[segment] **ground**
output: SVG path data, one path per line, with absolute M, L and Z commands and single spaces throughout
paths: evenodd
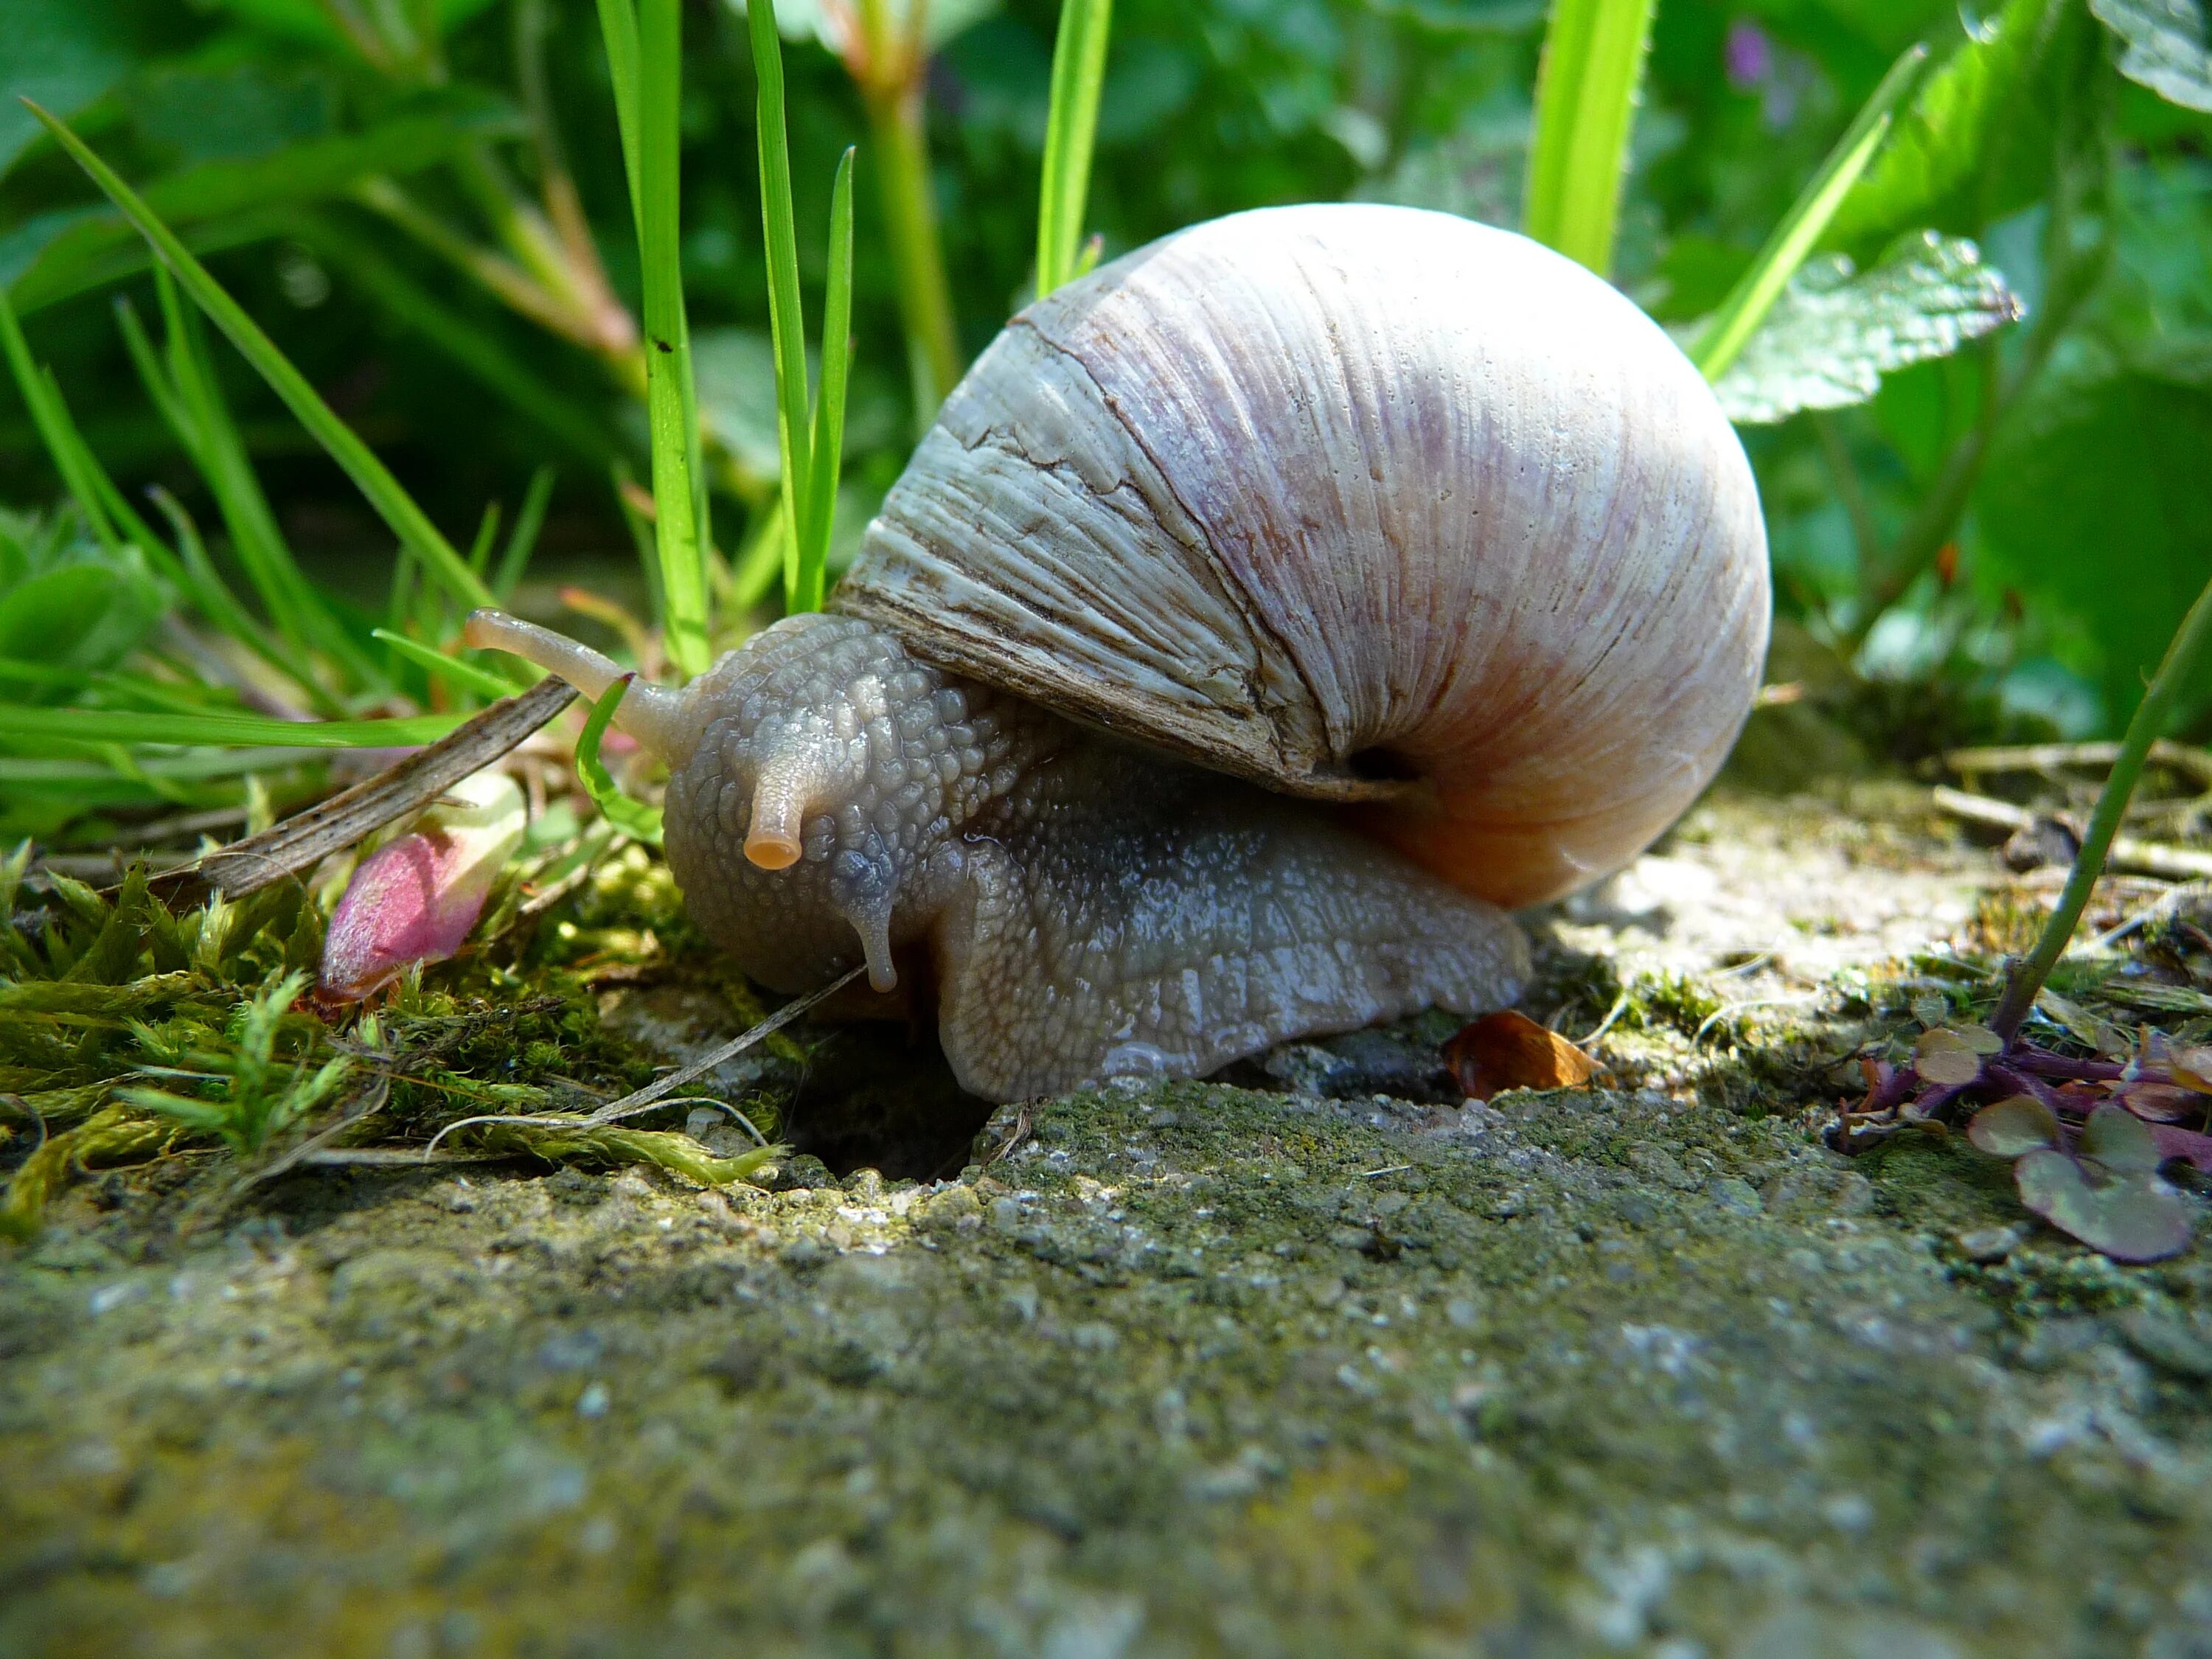
M 2122 1268 L 2029 1223 L 2003 1170 L 1953 1139 L 1914 1135 L 1848 1160 L 1819 1139 L 1865 1042 L 1972 992 L 1973 974 L 1935 944 L 2002 923 L 1980 894 L 2002 873 L 1900 785 L 1790 799 L 1720 796 L 1608 889 L 1535 921 L 1546 971 L 1526 1007 L 1576 1036 L 1601 1023 L 1613 1087 L 1453 1104 L 1434 1076 L 1435 1024 L 1283 1051 L 1223 1082 L 1114 1087 L 999 1112 L 936 1181 L 787 1160 L 772 1190 L 516 1164 L 299 1173 L 205 1220 L 210 1159 L 173 1159 L 80 1183 L 56 1200 L 40 1239 L 0 1261 L 0 1650 L 11 1654 L 663 1655 L 1637 1655 L 1663 1659 L 1925 1659 L 1984 1655 L 2212 1656 L 2212 1261 Z M 680 1048 L 703 992 L 610 991 L 604 1017 Z

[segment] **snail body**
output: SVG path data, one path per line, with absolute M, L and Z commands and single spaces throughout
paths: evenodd
M 1279 1040 L 1438 1006 L 1471 1015 L 1512 1001 L 1528 968 L 1525 943 L 1499 908 L 1553 897 L 1625 864 L 1692 801 L 1732 745 L 1755 691 L 1769 615 L 1764 534 L 1748 463 L 1703 380 L 1656 326 L 1603 282 L 1526 240 L 1437 213 L 1346 204 L 1265 210 L 1198 226 L 1120 259 L 1021 313 L 969 371 L 888 496 L 828 615 L 791 617 L 748 641 L 682 691 L 634 687 L 617 720 L 669 763 L 666 852 L 691 914 L 753 975 L 778 990 L 808 990 L 863 959 L 879 989 L 919 951 L 934 978 L 943 1048 L 965 1087 L 1012 1099 L 1123 1072 L 1195 1075 Z M 603 658 L 526 623 L 479 612 L 471 641 L 518 651 L 597 696 L 619 672 Z

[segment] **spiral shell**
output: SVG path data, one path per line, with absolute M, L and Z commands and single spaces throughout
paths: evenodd
M 1510 906 L 1554 897 L 1626 863 L 1690 803 L 1721 764 L 1750 707 L 1764 656 L 1770 606 L 1765 538 L 1754 482 L 1738 440 L 1702 378 L 1659 328 L 1601 279 L 1530 240 L 1443 214 L 1344 204 L 1255 210 L 1194 227 L 1122 258 L 1020 313 L 962 381 L 886 501 L 835 605 L 896 630 L 917 654 L 1096 725 L 1291 793 L 1357 801 L 1367 826 L 1466 891 Z

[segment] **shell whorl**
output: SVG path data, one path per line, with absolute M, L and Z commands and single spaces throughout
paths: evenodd
M 1370 828 L 1464 890 L 1509 906 L 1553 897 L 1625 864 L 1681 811 L 1718 769 L 1748 711 L 1764 657 L 1770 599 L 1757 489 L 1738 441 L 1703 380 L 1659 328 L 1603 281 L 1528 240 L 1438 213 L 1364 204 L 1255 210 L 1190 228 L 1120 259 L 1021 313 L 960 383 L 872 525 L 835 606 L 896 629 L 916 653 L 1092 723 L 1295 793 L 1347 799 L 1401 795 L 1361 810 Z

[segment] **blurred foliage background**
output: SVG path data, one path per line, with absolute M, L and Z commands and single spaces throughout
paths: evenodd
M 1932 65 L 1781 309 L 1814 328 L 1825 290 L 1940 236 L 1970 239 L 2025 310 L 2021 322 L 1925 351 L 1863 349 L 1887 323 L 1857 313 L 1857 368 L 1808 375 L 1750 347 L 1744 435 L 1761 477 L 1784 624 L 1773 668 L 1898 757 L 1997 732 L 2113 732 L 2212 563 L 2212 90 L 2196 0 L 2017 0 L 1986 15 L 1933 0 L 1661 0 L 1654 21 L 1612 275 L 1662 323 L 1683 328 L 1715 310 L 1899 54 L 1924 41 Z M 638 255 L 598 16 L 574 0 L 0 0 L 0 281 L 90 446 L 134 500 L 157 485 L 208 532 L 217 565 L 236 561 L 238 529 L 179 446 L 133 364 L 114 301 L 159 313 L 144 248 L 16 100 L 27 94 L 70 120 L 170 222 L 458 544 L 494 500 L 514 514 L 542 464 L 559 468 L 544 538 L 517 605 L 550 613 L 572 582 L 647 612 L 632 478 L 647 476 Z M 1267 204 L 1357 198 L 1407 203 L 1517 227 L 1545 9 L 1535 0 L 1123 0 L 1115 8 L 1088 219 L 1108 257 L 1196 220 Z M 801 271 L 817 309 L 836 159 L 860 147 L 853 371 L 837 543 L 848 551 L 941 392 L 1030 291 L 1058 5 L 1032 0 L 790 0 L 781 8 Z M 684 9 L 682 250 L 720 548 L 738 571 L 774 516 L 777 450 L 750 54 L 741 9 L 702 0 Z M 249 368 L 220 343 L 208 356 L 284 538 L 335 605 L 382 608 L 393 574 L 392 538 Z M 58 560 L 63 486 L 14 387 L 0 385 L 0 587 L 23 586 Z M 161 607 L 141 572 L 88 556 L 106 634 L 130 648 Z M 0 592 L 0 657 L 52 659 L 52 608 L 11 612 Z M 2212 737 L 2212 686 L 2183 699 L 2181 732 Z M 73 660 L 96 668 L 115 655 L 96 638 Z

